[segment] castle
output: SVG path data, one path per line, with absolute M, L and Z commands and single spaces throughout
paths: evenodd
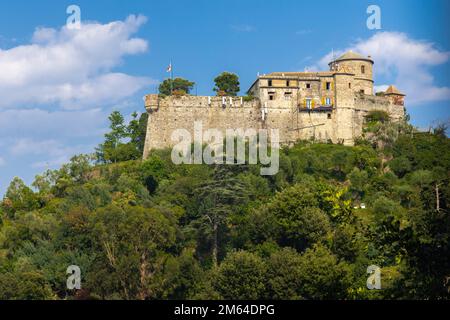
M 145 106 L 149 115 L 144 154 L 145 159 L 151 150 L 170 147 L 177 143 L 171 140 L 173 130 L 182 128 L 194 133 L 194 121 L 201 121 L 205 130 L 209 128 L 215 128 L 221 130 L 241 128 L 266 129 L 278 129 L 281 144 L 289 144 L 301 139 L 313 139 L 317 141 L 340 143 L 352 146 L 354 139 L 362 134 L 365 117 L 370 111 L 379 110 L 387 112 L 392 120 L 397 121 L 405 117 L 404 95 L 392 85 L 384 92 L 374 94 L 373 68 L 374 62 L 371 58 L 350 51 L 329 63 L 329 71 L 313 72 L 276 72 L 259 76 L 252 85 L 248 92 L 253 99 L 241 97 L 177 96 L 160 97 L 154 94 L 145 96 Z

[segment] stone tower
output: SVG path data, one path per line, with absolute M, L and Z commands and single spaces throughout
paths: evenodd
M 394 85 L 392 85 L 388 87 L 388 89 L 384 92 L 384 96 L 388 98 L 391 103 L 391 104 L 399 106 L 404 106 L 404 100 L 405 94 L 401 93 Z
M 330 69 L 332 71 L 354 74 L 353 86 L 352 88 L 354 93 L 363 93 L 367 95 L 373 95 L 373 66 L 374 62 L 369 55 L 369 57 L 365 57 L 355 52 L 349 51 L 341 56 L 335 60 L 329 63 Z

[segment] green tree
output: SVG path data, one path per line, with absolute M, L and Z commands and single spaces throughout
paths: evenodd
M 0 300 L 51 300 L 56 298 L 42 274 L 36 271 L 29 271 L 25 272 L 14 272 L 0 273 Z
M 304 298 L 300 295 L 301 285 L 300 278 L 301 268 L 301 255 L 291 248 L 284 248 L 271 254 L 267 262 L 268 269 L 267 276 L 267 284 L 268 298 L 272 299 L 291 300 L 296 300 Z
M 43 193 L 48 194 L 51 192 L 52 182 L 50 177 L 51 173 L 52 172 L 48 171 L 41 175 L 36 175 L 36 176 L 32 184 L 32 185 L 39 193 Z
M 218 76 L 214 79 L 215 85 L 214 89 L 212 89 L 220 95 L 235 96 L 237 95 L 237 94 L 240 90 L 240 85 L 239 78 L 236 74 L 227 72 L 223 72 Z
M 448 258 L 450 254 L 450 217 L 448 212 L 432 210 L 417 209 L 410 211 L 411 229 L 398 230 L 400 246 L 406 249 L 405 261 L 407 267 L 402 269 L 402 279 L 398 282 L 398 286 L 396 296 L 417 299 L 450 299 L 450 259 Z
M 75 183 L 86 183 L 89 179 L 89 175 L 92 169 L 92 162 L 95 158 L 91 155 L 78 155 L 71 158 L 69 163 L 63 166 L 63 170 L 66 169 L 69 175 Z
M 162 271 L 168 257 L 166 253 L 167 249 L 174 245 L 176 228 L 172 218 L 163 214 L 160 210 L 153 208 L 149 209 L 128 206 L 123 209 L 115 206 L 110 206 L 97 210 L 91 218 L 92 234 L 96 246 L 102 254 L 102 259 L 97 267 L 102 266 L 98 274 L 92 275 L 90 284 L 93 288 L 97 285 L 104 288 L 106 284 L 105 297 L 118 289 L 121 297 L 127 299 L 143 299 L 154 298 L 156 294 L 153 282 L 157 274 Z M 108 284 L 109 282 L 117 284 L 111 288 Z
M 351 269 L 347 263 L 338 260 L 336 256 L 331 253 L 327 248 L 321 245 L 317 245 L 312 248 L 306 250 L 306 252 L 302 255 L 300 260 L 298 280 L 300 283 L 300 290 L 299 294 L 306 299 L 345 299 L 347 296 L 347 291 L 352 284 L 352 280 Z
M 388 122 L 390 119 L 389 115 L 387 112 L 380 110 L 375 110 L 369 112 L 366 117 L 366 121 L 370 123 L 380 122 L 383 123 Z
M 301 184 L 298 184 L 286 189 L 276 195 L 269 204 L 253 211 L 253 237 L 256 242 L 272 239 L 276 241 L 283 246 L 290 246 L 302 250 L 315 243 L 326 240 L 327 236 L 330 231 L 330 222 L 328 217 L 321 209 L 317 207 L 319 204 L 313 192 Z
M 178 256 L 169 256 L 162 272 L 155 274 L 155 278 L 152 286 L 157 298 L 160 299 L 174 299 L 178 300 L 187 299 L 195 299 L 195 296 L 202 291 L 202 284 L 204 283 L 206 275 L 195 256 L 195 249 L 187 248 Z
M 97 155 L 100 161 L 108 163 L 109 161 L 114 163 L 118 161 L 118 150 L 122 143 L 122 139 L 126 138 L 126 127 L 124 123 L 124 118 L 122 114 L 118 111 L 114 111 L 108 118 L 110 122 L 110 127 L 111 131 L 105 134 L 105 139 L 104 143 L 100 145 L 97 149 Z
M 355 198 L 360 199 L 364 197 L 366 191 L 368 178 L 368 174 L 365 170 L 361 170 L 356 167 L 353 168 L 353 169 L 347 176 L 350 181 L 351 185 L 350 190 L 353 194 Z
M 233 209 L 244 202 L 247 198 L 247 192 L 244 187 L 244 184 L 235 178 L 231 172 L 224 166 L 216 166 L 214 171 L 213 178 L 200 186 L 196 191 L 198 198 L 199 207 L 198 208 L 200 216 L 198 220 L 193 224 L 199 225 L 204 237 L 207 242 L 211 243 L 211 253 L 213 265 L 217 267 L 219 256 L 218 258 L 220 245 L 219 241 L 220 236 L 225 232 L 224 228 L 228 221 Z
M 193 88 L 196 82 L 192 82 L 188 80 L 181 78 L 176 78 L 174 79 L 167 79 L 162 82 L 159 87 L 159 92 L 161 95 L 165 95 L 167 96 L 171 95 L 175 92 L 177 92 L 181 94 L 189 94 Z
M 213 286 L 220 294 L 225 299 L 232 299 L 237 300 L 241 299 L 252 300 L 261 299 L 265 297 L 266 281 L 266 276 L 267 268 L 264 262 L 265 261 L 255 254 L 244 251 L 230 253 L 220 265 L 213 280 Z
M 12 215 L 18 211 L 29 211 L 39 208 L 38 200 L 36 196 L 32 190 L 19 178 L 15 177 L 11 182 L 6 192 L 5 198 L 2 203 L 2 205 L 5 211 Z
M 405 176 L 408 172 L 409 173 L 412 168 L 412 166 L 410 160 L 405 156 L 400 156 L 402 157 L 397 157 L 392 160 L 389 162 L 389 166 L 396 175 L 401 178 Z
M 118 111 L 114 111 L 109 117 L 111 131 L 105 134 L 105 141 L 96 148 L 97 157 L 100 162 L 107 163 L 114 163 L 141 158 L 142 154 L 140 150 L 145 142 L 145 136 L 142 129 L 143 124 L 137 121 L 137 114 L 133 113 L 133 119 L 129 125 L 126 125 L 123 115 Z
M 139 154 L 143 154 L 144 150 L 146 134 L 147 129 L 148 117 L 148 113 L 146 112 L 142 113 L 139 117 L 138 113 L 134 112 L 132 115 L 132 119 L 128 125 L 127 129 L 128 135 L 130 139 L 130 143 L 135 146 Z
M 334 168 L 336 178 L 341 180 L 345 177 L 346 171 L 345 167 L 349 168 L 348 167 L 351 162 L 348 158 L 349 154 L 348 150 L 338 150 L 333 154 L 332 161 L 335 167 Z

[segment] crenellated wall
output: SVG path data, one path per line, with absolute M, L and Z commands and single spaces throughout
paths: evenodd
M 170 147 L 176 144 L 171 138 L 173 132 L 177 129 L 187 129 L 193 137 L 195 121 L 202 121 L 203 131 L 212 128 L 220 130 L 225 135 L 226 129 L 278 129 L 281 144 L 290 144 L 300 139 L 304 140 L 311 139 L 351 145 L 356 137 L 361 135 L 365 117 L 371 110 L 383 110 L 388 112 L 393 119 L 401 119 L 404 115 L 404 107 L 393 104 L 389 98 L 360 94 L 355 94 L 349 86 L 352 77 L 346 74 L 336 75 L 335 107 L 307 110 L 298 106 L 297 99 L 286 100 L 282 99 L 260 102 L 259 98 L 248 102 L 241 97 L 236 97 L 180 96 L 171 96 L 162 98 L 157 95 L 146 95 L 145 100 L 146 109 L 149 115 L 144 155 L 145 159 L 151 150 Z
M 156 95 L 148 95 L 146 98 L 146 108 L 149 113 L 149 120 L 147 128 L 147 135 L 144 154 L 145 158 L 150 150 L 163 148 L 172 146 L 176 143 L 171 140 L 171 136 L 174 130 L 179 129 L 185 129 L 194 134 L 194 121 L 201 121 L 205 130 L 209 128 L 215 128 L 222 130 L 240 128 L 247 129 L 252 128 L 256 130 L 261 128 L 260 117 L 260 108 L 258 100 L 247 102 L 243 101 L 243 98 L 233 98 L 227 97 L 223 99 L 219 97 L 195 96 L 184 96 L 178 97 L 172 96 L 164 98 L 160 98 Z

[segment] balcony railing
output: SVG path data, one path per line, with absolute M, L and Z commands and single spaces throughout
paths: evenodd
M 335 108 L 331 105 L 326 105 L 328 106 L 317 106 L 313 108 L 308 108 L 303 106 L 299 106 L 298 108 L 299 112 L 329 112 L 333 110 Z

